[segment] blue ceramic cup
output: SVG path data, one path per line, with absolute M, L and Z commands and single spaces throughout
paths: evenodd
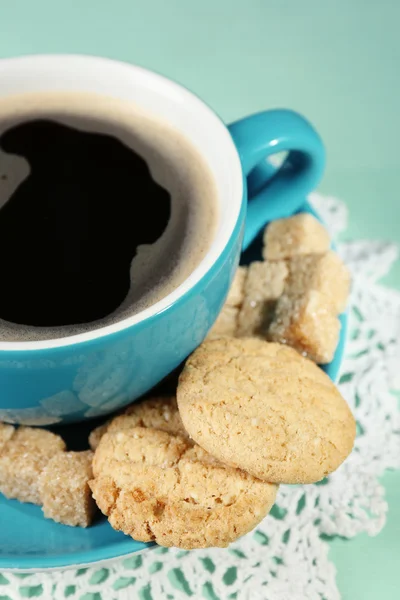
M 52 56 L 25 57 L 0 61 L 0 97 L 22 93 L 49 91 L 91 92 L 130 101 L 170 123 L 187 137 L 202 155 L 212 172 L 218 192 L 219 220 L 209 251 L 198 266 L 182 284 L 165 298 L 139 313 L 110 326 L 60 339 L 25 342 L 0 342 L 0 420 L 22 424 L 43 425 L 61 422 L 71 422 L 106 414 L 127 404 L 149 390 L 175 368 L 201 343 L 220 311 L 239 261 L 242 248 L 246 248 L 268 220 L 296 213 L 307 194 L 319 183 L 324 167 L 324 149 L 319 136 L 308 122 L 298 114 L 284 110 L 267 111 L 245 118 L 226 127 L 213 111 L 192 93 L 163 77 L 138 67 L 105 59 L 85 56 Z M 286 161 L 249 200 L 246 179 L 269 155 L 288 150 Z

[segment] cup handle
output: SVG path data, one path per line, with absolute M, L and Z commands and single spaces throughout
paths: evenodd
M 287 110 L 269 110 L 247 117 L 233 123 L 228 127 L 239 153 L 244 174 L 248 179 L 247 183 L 249 199 L 243 245 L 243 249 L 247 248 L 264 226 L 271 220 L 288 216 L 297 211 L 304 202 L 305 196 L 314 189 L 321 179 L 325 164 L 325 151 L 321 139 L 310 123 L 297 113 Z M 287 157 L 278 169 L 266 161 L 267 157 L 283 151 L 288 151 Z

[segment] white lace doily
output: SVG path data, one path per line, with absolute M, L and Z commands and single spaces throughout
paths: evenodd
M 146 600 L 178 600 L 204 598 L 211 600 L 336 600 L 340 597 L 335 580 L 335 567 L 328 559 L 328 544 L 320 538 L 321 534 L 342 536 L 350 538 L 362 532 L 375 535 L 383 528 L 387 507 L 383 489 L 378 480 L 386 468 L 400 468 L 400 415 L 396 398 L 390 390 L 399 387 L 400 341 L 400 293 L 381 286 L 376 281 L 389 271 L 398 254 L 398 248 L 392 244 L 363 241 L 339 244 L 338 250 L 353 273 L 349 335 L 345 360 L 341 370 L 340 388 L 357 418 L 358 434 L 353 453 L 338 471 L 318 485 L 298 486 L 281 486 L 276 505 L 271 513 L 255 531 L 245 536 L 226 550 L 216 549 L 190 552 L 157 548 L 136 556 L 105 565 L 72 571 L 28 575 L 0 574 L 0 596 L 14 600 L 24 597 L 62 600 L 130 600 L 137 597 Z M 313 194 L 311 199 L 334 237 L 343 231 L 347 223 L 347 209 L 341 201 Z

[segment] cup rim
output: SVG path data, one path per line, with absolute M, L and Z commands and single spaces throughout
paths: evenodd
M 0 341 L 0 351 L 23 351 L 46 350 L 91 342 L 118 333 L 143 322 L 167 310 L 189 292 L 202 280 L 218 260 L 229 242 L 240 217 L 243 200 L 243 180 L 240 157 L 229 131 L 224 122 L 213 109 L 193 92 L 181 84 L 149 69 L 127 62 L 88 54 L 53 53 L 43 54 L 24 55 L 8 58 L 0 59 L 0 80 L 3 70 L 15 67 L 20 68 L 24 66 L 29 69 L 29 62 L 36 66 L 52 63 L 59 70 L 63 63 L 74 61 L 85 68 L 95 67 L 110 68 L 124 70 L 127 75 L 137 74 L 152 80 L 155 85 L 167 87 L 174 93 L 180 95 L 183 101 L 190 102 L 202 110 L 207 119 L 217 127 L 227 143 L 232 147 L 232 175 L 235 179 L 234 185 L 239 200 L 232 214 L 232 219 L 229 227 L 219 239 L 213 238 L 216 244 L 209 248 L 206 254 L 197 266 L 185 280 L 171 292 L 159 301 L 135 314 L 109 325 L 96 328 L 92 330 L 59 338 L 31 341 Z

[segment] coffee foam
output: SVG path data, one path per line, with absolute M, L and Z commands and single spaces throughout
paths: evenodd
M 30 341 L 61 338 L 97 329 L 125 319 L 156 303 L 178 287 L 193 271 L 205 255 L 214 236 L 218 217 L 218 203 L 216 187 L 212 174 L 204 160 L 188 139 L 172 127 L 148 114 L 131 103 L 93 94 L 77 93 L 47 92 L 6 97 L 0 100 L 0 135 L 11 126 L 26 120 L 46 118 L 86 131 L 110 134 L 116 137 L 143 157 L 148 165 L 153 179 L 167 190 L 171 197 L 171 216 L 163 235 L 153 244 L 139 246 L 130 268 L 131 285 L 128 294 L 120 306 L 112 313 L 103 319 L 84 324 L 55 327 L 38 327 L 10 323 L 0 319 L 0 341 Z M 3 171 L 10 175 L 0 188 L 0 208 L 29 173 L 29 164 L 22 158 L 1 153 L 0 158 L 0 185 Z

